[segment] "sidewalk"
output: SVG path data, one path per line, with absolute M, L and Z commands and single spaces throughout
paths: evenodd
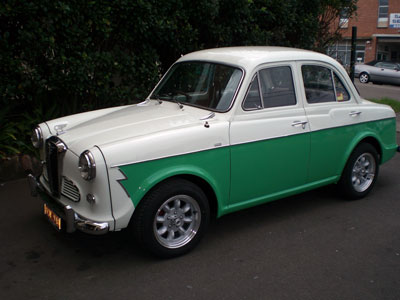
M 396 116 L 396 129 L 397 133 L 400 133 L 400 113 L 397 113 Z

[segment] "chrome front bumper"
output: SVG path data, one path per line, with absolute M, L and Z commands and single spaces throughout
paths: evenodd
M 83 232 L 96 235 L 106 234 L 109 230 L 109 226 L 107 222 L 96 222 L 85 218 L 76 213 L 69 205 L 64 205 L 56 201 L 50 196 L 48 194 L 38 179 L 33 176 L 34 175 L 28 174 L 28 181 L 30 188 L 32 196 L 36 197 L 39 195 L 49 208 L 55 212 L 65 223 L 65 228 L 66 232 L 71 233 L 77 229 Z

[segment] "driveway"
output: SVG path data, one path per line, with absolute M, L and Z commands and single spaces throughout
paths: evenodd
M 363 84 L 359 82 L 358 78 L 355 78 L 355 84 L 361 96 L 366 99 L 370 99 L 372 98 L 379 99 L 385 97 L 386 97 L 400 101 L 400 86 L 386 85 L 372 84 L 374 83 Z
M 0 187 L 0 240 L 0 299 L 173 299 L 303 299 L 343 300 L 347 299 L 382 300 L 400 300 L 400 153 L 395 158 L 381 167 L 379 179 L 374 190 L 366 199 L 348 202 L 339 198 L 332 186 L 274 202 L 226 216 L 212 223 L 208 233 L 200 245 L 194 251 L 183 257 L 169 260 L 158 260 L 140 250 L 124 231 L 103 236 L 89 236 L 81 233 L 69 234 L 57 233 L 42 216 L 42 207 L 39 199 L 31 197 L 25 180 L 7 182 Z

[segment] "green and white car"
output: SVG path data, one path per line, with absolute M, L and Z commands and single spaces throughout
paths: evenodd
M 361 98 L 341 65 L 326 55 L 304 50 L 276 47 L 235 47 L 204 50 L 184 55 L 173 65 L 145 101 L 139 104 L 111 108 L 64 117 L 39 124 L 32 136 L 33 145 L 38 148 L 43 162 L 43 174 L 37 178 L 30 176 L 29 181 L 34 194 L 40 193 L 44 201 L 44 213 L 57 228 L 72 232 L 77 229 L 88 233 L 99 234 L 128 228 L 141 244 L 158 256 L 169 257 L 180 255 L 190 250 L 198 243 L 205 232 L 211 217 L 219 217 L 232 212 L 330 184 L 336 184 L 347 198 L 361 198 L 370 192 L 377 178 L 379 166 L 394 156 L 397 150 L 395 113 L 390 107 L 372 103 Z

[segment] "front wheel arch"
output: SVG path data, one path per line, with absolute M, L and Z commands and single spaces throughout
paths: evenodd
M 130 231 L 139 243 L 157 256 L 165 258 L 169 258 L 181 255 L 187 253 L 197 245 L 207 229 L 210 218 L 209 202 L 205 193 L 200 187 L 192 182 L 182 178 L 176 177 L 162 181 L 151 189 L 140 202 L 133 215 L 129 227 Z M 192 213 L 186 221 L 185 220 L 189 211 Z M 179 201 L 177 207 L 172 201 Z M 169 237 L 167 230 L 173 234 Z M 186 222 L 190 225 L 184 228 Z

